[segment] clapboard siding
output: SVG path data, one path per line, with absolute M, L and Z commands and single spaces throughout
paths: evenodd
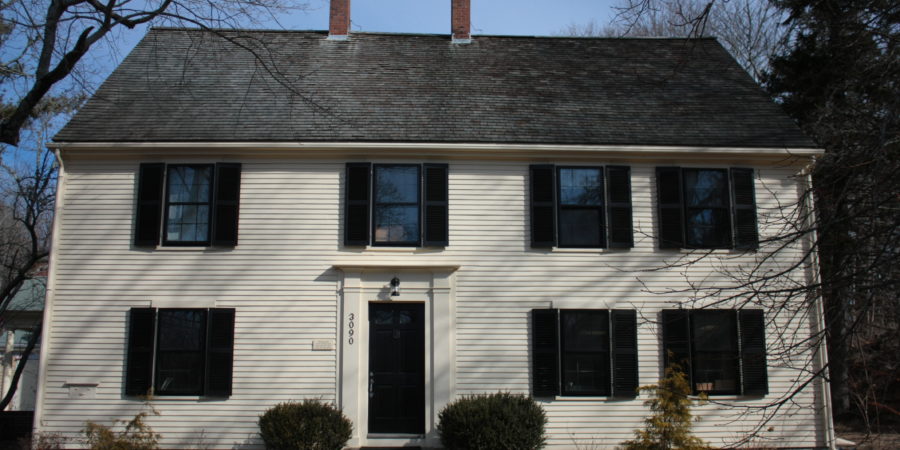
M 638 353 L 640 384 L 654 383 L 661 372 L 660 340 L 656 322 L 661 310 L 690 299 L 688 292 L 674 292 L 699 279 L 707 285 L 731 283 L 718 269 L 752 263 L 756 254 L 718 251 L 683 270 L 649 270 L 696 257 L 690 253 L 656 250 L 655 165 L 632 163 L 633 216 L 635 245 L 631 250 L 531 250 L 527 178 L 529 161 L 449 161 L 449 246 L 435 252 L 342 249 L 344 159 L 226 157 L 242 164 L 239 243 L 235 249 L 163 248 L 151 250 L 131 248 L 138 160 L 73 160 L 66 163 L 64 208 L 59 216 L 61 231 L 55 238 L 53 318 L 43 401 L 42 431 L 77 436 L 87 420 L 106 423 L 136 414 L 142 403 L 122 396 L 127 316 L 130 307 L 147 307 L 151 301 L 236 308 L 233 395 L 226 400 L 153 399 L 161 415 L 147 419 L 169 448 L 189 445 L 202 432 L 205 445 L 212 447 L 258 446 L 256 417 L 269 406 L 281 401 L 315 397 L 334 402 L 337 392 L 338 352 L 311 350 L 314 339 L 338 340 L 338 273 L 332 265 L 354 263 L 376 264 L 409 263 L 460 265 L 455 275 L 456 395 L 498 391 L 530 392 L 530 310 L 537 307 L 638 309 Z M 647 413 L 642 396 L 632 400 L 581 399 L 541 400 L 549 416 L 550 445 L 609 447 L 629 438 Z M 769 395 L 762 399 L 725 398 L 740 409 L 710 404 L 698 408 L 697 434 L 715 444 L 733 442 L 759 425 L 759 415 L 741 417 L 748 406 L 761 405 L 798 386 L 794 370 L 769 367 Z M 813 445 L 821 434 L 811 386 L 803 391 L 778 414 L 773 430 L 764 432 L 768 445 Z M 778 229 L 779 206 L 797 198 L 793 167 L 760 167 L 756 188 L 761 236 Z M 809 333 L 809 321 L 769 313 L 766 320 L 789 331 L 782 335 L 766 329 L 770 348 L 797 342 Z M 72 379 L 99 382 L 95 399 L 69 399 L 65 382 Z M 803 249 L 784 251 L 784 259 L 768 263 L 774 268 L 787 266 Z M 584 160 L 583 164 L 602 165 L 607 161 Z

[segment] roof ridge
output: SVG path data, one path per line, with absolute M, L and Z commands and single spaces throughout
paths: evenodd
M 691 41 L 716 40 L 715 36 L 687 37 L 653 36 L 563 36 L 521 35 L 499 34 L 473 34 L 471 37 L 492 38 L 527 39 L 547 39 L 560 40 L 565 39 L 588 40 L 637 40 L 660 41 Z M 222 32 L 243 32 L 300 34 L 301 33 L 328 34 L 328 30 L 301 30 L 279 29 L 231 28 L 201 28 L 154 26 L 149 29 L 155 31 Z M 352 31 L 349 35 L 402 36 L 443 37 L 449 37 L 451 33 L 414 33 L 374 31 Z

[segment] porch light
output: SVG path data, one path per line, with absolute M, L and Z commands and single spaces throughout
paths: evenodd
M 394 296 L 398 296 L 400 295 L 400 291 L 399 286 L 400 286 L 400 282 L 399 278 L 395 276 L 390 282 L 391 291 L 390 295 L 393 297 Z

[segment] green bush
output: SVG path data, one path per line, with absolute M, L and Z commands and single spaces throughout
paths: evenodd
M 484 450 L 505 449 L 525 450 L 542 448 L 545 443 L 544 427 L 547 420 L 543 409 L 530 397 L 505 393 L 467 396 L 450 403 L 439 413 L 438 429 L 443 446 L 452 450 L 486 449 Z
M 301 402 L 288 402 L 279 404 L 269 409 L 260 417 L 258 422 L 261 436 L 267 449 L 280 450 L 332 450 L 340 450 L 351 437 L 352 424 L 340 411 L 330 404 L 323 403 L 315 400 L 305 400 Z

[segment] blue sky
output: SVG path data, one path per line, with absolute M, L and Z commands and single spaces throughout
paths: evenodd
M 605 24 L 612 18 L 611 0 L 471 0 L 472 30 L 474 34 L 553 35 L 569 24 L 577 23 L 582 24 L 593 20 Z M 352 31 L 365 31 L 448 34 L 450 26 L 450 0 L 351 0 L 351 13 Z M 296 13 L 281 22 L 286 29 L 326 29 L 328 21 L 328 0 L 309 0 L 311 11 L 304 13 Z

